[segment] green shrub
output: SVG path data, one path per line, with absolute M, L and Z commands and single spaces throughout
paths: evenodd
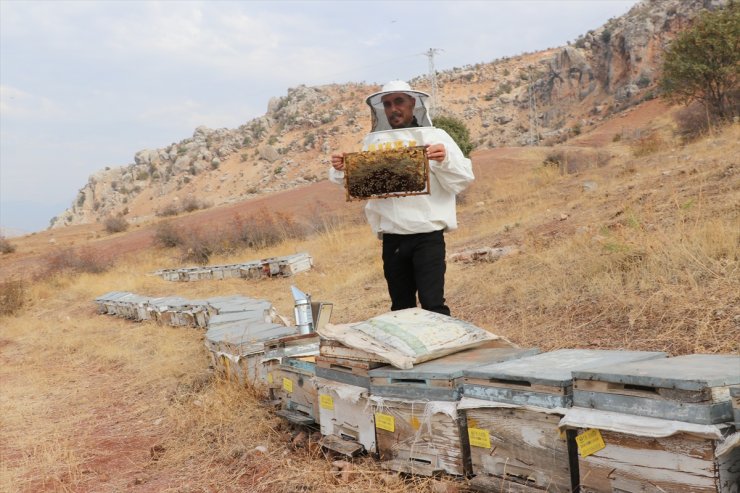
M 664 54 L 661 79 L 658 83 L 664 97 L 673 102 L 688 104 L 694 101 L 702 101 L 712 114 L 722 119 L 736 115 L 740 106 L 738 99 L 740 93 L 737 89 L 740 63 L 739 35 L 740 17 L 740 2 L 732 1 L 726 8 L 715 11 L 704 11 L 690 28 L 677 35 Z
M 469 130 L 463 121 L 457 118 L 450 116 L 437 116 L 433 122 L 435 127 L 445 130 L 454 140 L 462 151 L 465 157 L 469 157 L 470 152 L 474 149 L 474 145 L 471 141 Z

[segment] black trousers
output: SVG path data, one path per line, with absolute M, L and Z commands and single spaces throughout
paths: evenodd
M 391 311 L 417 307 L 417 295 L 422 308 L 429 311 L 450 315 L 450 309 L 445 305 L 444 290 L 444 278 L 446 269 L 445 256 L 445 242 L 442 230 L 433 232 L 406 235 L 384 234 L 382 254 L 384 273 L 392 303 Z

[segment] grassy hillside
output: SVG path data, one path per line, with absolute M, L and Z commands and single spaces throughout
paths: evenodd
M 292 316 L 291 283 L 334 306 L 333 322 L 358 321 L 386 311 L 389 305 L 379 257 L 380 243 L 354 211 L 302 239 L 290 239 L 268 248 L 224 251 L 209 258 L 212 264 L 243 261 L 307 250 L 314 258 L 315 268 L 292 279 L 206 281 L 194 283 L 169 283 L 146 273 L 180 264 L 182 250 L 151 247 L 117 259 L 104 273 L 80 273 L 58 267 L 37 280 L 3 281 L 3 296 L 19 291 L 24 302 L 16 314 L 2 316 L 0 342 L 0 491 L 380 491 L 446 491 L 447 485 L 431 479 L 405 483 L 366 460 L 354 465 L 348 482 L 338 476 L 310 439 L 294 438 L 285 424 L 259 405 L 260 397 L 226 382 L 215 381 L 209 371 L 202 331 L 131 322 L 95 314 L 92 298 L 112 290 L 127 290 L 149 296 L 170 295 L 199 298 L 238 293 L 271 301 L 282 315 Z M 548 350 L 565 347 L 663 350 L 672 354 L 740 352 L 740 169 L 737 161 L 740 127 L 736 124 L 696 142 L 682 145 L 673 133 L 665 108 L 645 107 L 557 147 L 500 148 L 474 154 L 477 183 L 460 199 L 459 230 L 447 236 L 448 254 L 481 247 L 513 246 L 520 252 L 492 262 L 448 262 L 448 303 L 456 316 L 503 336 L 522 346 Z M 93 239 L 76 238 L 77 245 L 94 245 Z M 653 117 L 641 120 L 640 111 L 653 111 Z

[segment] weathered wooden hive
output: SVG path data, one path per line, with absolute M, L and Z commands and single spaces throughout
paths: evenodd
M 296 254 L 280 257 L 277 262 L 279 275 L 285 277 L 289 277 L 301 272 L 303 272 L 311 269 L 313 265 L 313 258 L 307 253 L 298 253 Z M 272 268 L 270 268 L 270 272 L 272 272 Z
M 735 427 L 736 431 L 740 431 L 740 386 L 732 386 L 730 389 L 731 402 L 732 402 L 734 418 Z
M 369 404 L 370 370 L 387 365 L 380 358 L 372 353 L 348 347 L 336 341 L 320 339 L 320 355 L 316 357 L 316 379 L 319 395 L 319 407 L 321 432 L 324 437 L 321 445 L 340 454 L 355 456 L 364 452 L 375 454 L 377 450 L 373 412 Z
M 374 410 L 378 453 L 386 468 L 396 471 L 429 476 L 442 471 L 453 475 L 469 475 L 471 471 L 465 419 L 458 414 L 457 406 L 460 395 L 460 385 L 464 370 L 495 362 L 500 362 L 535 354 L 537 349 L 503 348 L 477 348 L 451 354 L 419 364 L 407 370 L 386 366 L 369 371 L 370 381 L 370 397 Z
M 574 372 L 574 405 L 561 420 L 561 426 L 578 430 L 580 485 L 584 491 L 608 491 L 641 492 L 646 491 L 735 492 L 740 482 L 740 448 L 722 447 L 724 440 L 733 430 L 733 417 L 729 386 L 740 383 L 740 355 L 695 355 L 611 365 Z
M 113 291 L 104 294 L 95 298 L 95 302 L 97 306 L 98 313 L 103 314 L 116 315 L 115 306 L 114 301 L 119 298 L 127 296 L 131 294 L 130 292 L 120 291 Z
M 313 258 L 307 253 L 303 252 L 285 256 L 269 258 L 242 263 L 235 264 L 189 267 L 174 269 L 161 269 L 151 273 L 169 281 L 189 282 L 203 280 L 220 280 L 232 278 L 240 278 L 253 279 L 278 276 L 287 277 L 310 269 L 313 265 Z
M 296 327 L 287 327 L 283 325 L 251 319 L 244 319 L 216 325 L 209 328 L 206 334 L 206 346 L 210 350 L 215 367 L 225 375 L 245 385 L 258 386 L 265 382 L 266 375 L 263 369 L 264 346 L 265 342 L 277 337 L 295 335 Z
M 369 389 L 370 383 L 369 371 L 387 365 L 387 362 L 373 353 L 349 347 L 339 342 L 326 339 L 320 339 L 320 355 L 316 358 L 317 368 L 317 376 L 330 380 Z
M 99 313 L 119 316 L 123 317 L 122 302 L 137 295 L 130 292 L 124 291 L 114 291 L 105 294 L 94 299 L 97 305 Z
M 459 407 L 466 417 L 473 475 L 471 486 L 480 491 L 489 491 L 505 486 L 513 491 L 542 491 L 563 492 L 570 491 L 572 483 L 571 473 L 577 474 L 577 462 L 570 468 L 568 444 L 557 428 L 561 418 L 572 403 L 572 372 L 606 363 L 625 362 L 664 357 L 666 353 L 565 349 L 500 363 L 482 366 L 465 370 L 463 380 L 463 398 Z
M 267 362 L 269 370 L 268 383 L 271 398 L 279 403 L 279 410 L 275 413 L 294 424 L 308 426 L 320 423 L 318 390 L 315 379 L 315 357 L 289 357 L 276 365 L 271 362 Z
M 272 304 L 264 300 L 253 299 L 241 296 L 210 298 L 209 305 L 219 313 L 210 316 L 208 327 L 205 337 L 205 343 L 210 352 L 214 368 L 226 376 L 244 385 L 259 386 L 265 382 L 266 375 L 262 364 L 265 348 L 265 342 L 277 338 L 294 335 L 296 331 L 296 327 L 288 327 L 272 322 Z
M 348 384 L 338 381 L 317 376 L 315 379 L 319 396 L 319 411 L 321 431 L 323 437 L 321 445 L 338 453 L 351 457 L 366 452 L 372 454 L 377 452 L 373 411 L 369 403 L 369 391 L 367 387 Z
M 212 278 L 216 280 L 220 280 L 233 278 L 237 278 L 241 277 L 241 272 L 240 270 L 243 264 L 231 264 L 227 265 L 217 265 L 211 267 Z
M 257 276 L 264 277 L 289 277 L 297 273 L 309 270 L 313 265 L 311 256 L 306 253 L 300 253 L 291 255 L 278 257 L 266 258 L 259 261 L 259 270 L 249 270 L 248 276 L 253 277 Z

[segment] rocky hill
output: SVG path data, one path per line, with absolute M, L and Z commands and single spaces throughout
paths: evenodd
M 326 179 L 329 157 L 333 150 L 355 150 L 369 128 L 369 117 L 363 98 L 380 87 L 361 83 L 312 87 L 301 86 L 289 89 L 287 95 L 269 101 L 266 114 L 235 129 L 196 128 L 192 137 L 162 148 L 136 152 L 133 163 L 96 172 L 80 190 L 71 207 L 52 220 L 52 228 L 100 221 L 107 216 L 122 216 L 132 223 L 141 223 L 162 216 L 236 202 L 260 195 Z M 643 0 L 622 17 L 610 19 L 606 24 L 581 36 L 570 45 L 453 69 L 438 73 L 438 114 L 449 114 L 466 120 L 478 149 L 506 146 L 549 145 L 563 142 L 586 128 L 655 95 L 655 85 L 661 54 L 676 32 L 688 26 L 694 16 L 703 9 L 714 9 L 726 4 L 728 0 Z M 429 90 L 429 81 L 425 76 L 409 81 L 417 88 Z

